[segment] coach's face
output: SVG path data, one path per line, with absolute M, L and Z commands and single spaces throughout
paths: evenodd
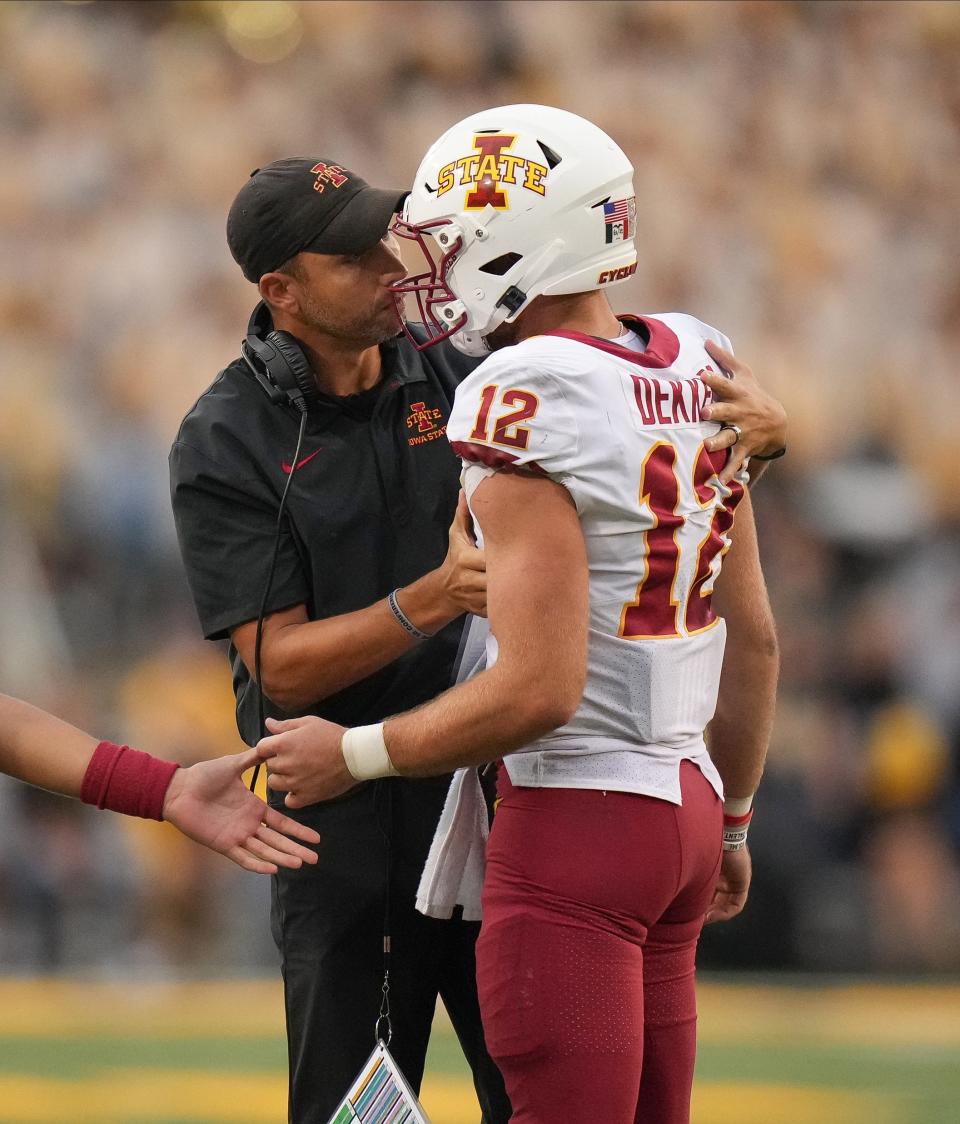
M 361 254 L 338 255 L 301 252 L 285 271 L 270 274 L 261 279 L 261 291 L 273 308 L 313 331 L 364 346 L 377 344 L 397 334 L 401 326 L 389 286 L 405 276 L 405 268 L 398 255 L 395 241 L 390 234 Z

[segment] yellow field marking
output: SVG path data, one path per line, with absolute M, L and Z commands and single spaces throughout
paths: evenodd
M 0 1078 L 0 1119 L 6 1124 L 43 1124 L 68 1120 L 73 1124 L 122 1124 L 132 1118 L 157 1121 L 184 1116 L 217 1124 L 277 1124 L 285 1114 L 286 1081 L 282 1075 L 200 1074 L 194 1072 L 129 1069 L 79 1081 L 15 1077 Z M 895 1107 L 868 1094 L 775 1085 L 703 1084 L 694 1090 L 692 1124 L 806 1124 L 821 1120 L 836 1124 L 893 1124 Z M 478 1110 L 474 1091 L 468 1081 L 428 1076 L 421 1098 L 433 1124 L 463 1124 L 476 1118 Z
M 283 1037 L 282 991 L 279 980 L 159 985 L 0 980 L 0 1033 L 26 1038 L 51 1036 L 164 1038 Z M 711 984 L 700 985 L 700 1037 L 704 1042 L 728 1040 L 731 1012 L 735 1012 L 739 1034 L 744 1042 L 811 1041 L 892 1046 L 910 1044 L 952 1047 L 960 1045 L 960 987 L 910 987 L 867 985 L 813 989 Z M 284 1116 L 286 1081 L 284 1073 L 247 1074 L 217 1071 L 182 1071 L 164 1068 L 102 1070 L 78 1080 L 12 1074 L 0 1075 L 0 1121 L 4 1124 L 124 1124 L 134 1117 L 145 1121 L 189 1117 L 217 1124 L 277 1124 Z M 867 1092 L 777 1085 L 698 1083 L 694 1093 L 694 1124 L 802 1124 L 823 1120 L 835 1124 L 897 1124 L 904 1103 Z M 427 1075 L 422 1098 L 434 1124 L 464 1124 L 477 1118 L 477 1106 L 470 1082 L 453 1075 Z M 438 1013 L 441 1027 L 448 1023 L 442 1009 Z
M 116 1035 L 130 1034 L 167 1036 L 215 1035 L 220 1037 L 284 1035 L 282 983 L 278 980 L 232 981 L 213 983 L 159 984 L 135 984 L 124 982 L 97 984 L 55 980 L 22 980 L 0 981 L 0 1034 L 49 1036 L 79 1034 Z
M 186 1117 L 227 1124 L 276 1124 L 285 1118 L 287 1083 L 284 1074 L 268 1075 L 219 1074 L 161 1070 L 125 1069 L 91 1079 L 73 1081 L 17 1076 L 0 1078 L 0 1119 L 6 1124 L 50 1124 L 54 1121 L 75 1124 L 95 1124 L 100 1121 L 122 1124 L 130 1119 L 163 1120 Z
M 283 1035 L 283 1006 L 280 980 L 174 984 L 88 983 L 52 980 L 0 980 L 0 1035 L 101 1035 L 257 1037 Z M 765 1040 L 810 1038 L 823 1041 L 891 1045 L 902 1044 L 960 1046 L 960 987 L 910 987 L 867 985 L 830 988 L 795 989 L 772 986 L 720 985 L 712 983 L 699 985 L 699 1031 L 702 1042 L 727 1040 L 732 1011 L 743 1036 Z
M 903 987 L 872 984 L 818 988 L 797 988 L 712 984 L 698 986 L 699 1035 L 702 1042 L 727 1040 L 732 1016 L 744 1037 L 765 1040 L 788 1039 L 795 1043 L 799 1039 L 862 1044 L 866 1046 L 905 1044 L 960 1047 L 960 986 Z
M 7 1124 L 34 1124 L 68 1120 L 73 1124 L 92 1124 L 96 1121 L 123 1122 L 133 1117 L 149 1121 L 189 1116 L 224 1124 L 276 1124 L 285 1116 L 286 1080 L 283 1075 L 206 1074 L 187 1071 L 124 1069 L 90 1079 L 75 1081 L 15 1076 L 0 1078 L 0 1120 Z M 470 1081 L 430 1076 L 423 1084 L 422 1100 L 433 1124 L 463 1124 L 479 1114 L 476 1096 Z
M 834 1124 L 892 1124 L 903 1117 L 896 1116 L 897 1107 L 872 1095 L 840 1090 L 826 1090 L 778 1085 L 701 1084 L 694 1088 L 692 1116 L 692 1124 L 812 1124 L 815 1120 Z M 424 1082 L 421 1100 L 433 1124 L 463 1124 L 476 1120 L 478 1110 L 474 1090 L 468 1082 L 428 1076 Z
M 757 1085 L 702 1083 L 694 1086 L 691 1116 L 692 1124 L 810 1124 L 816 1120 L 834 1124 L 890 1124 L 903 1117 L 897 1115 L 898 1106 L 871 1094 L 840 1090 L 823 1090 L 806 1087 L 761 1084 Z

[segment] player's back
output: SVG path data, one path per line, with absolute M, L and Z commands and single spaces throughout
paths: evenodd
M 694 758 L 720 787 L 703 744 L 703 730 L 715 710 L 726 628 L 709 603 L 742 485 L 721 486 L 717 476 L 726 454 L 708 454 L 704 443 L 718 428 L 700 414 L 712 395 L 698 375 L 712 363 L 703 346 L 706 338 L 728 345 L 719 333 L 687 315 L 669 314 L 641 318 L 634 326 L 648 338 L 642 350 L 563 331 L 533 338 L 492 355 L 461 385 L 447 431 L 455 449 L 468 464 L 525 466 L 548 475 L 568 489 L 576 504 L 587 546 L 590 606 L 588 672 L 582 701 L 571 722 L 507 759 L 512 781 L 521 784 L 625 789 L 679 800 L 677 771 L 680 759 Z M 496 659 L 496 641 L 490 637 L 487 662 Z

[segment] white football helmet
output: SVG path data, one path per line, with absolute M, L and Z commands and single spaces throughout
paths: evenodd
M 453 126 L 430 148 L 417 171 L 414 186 L 392 231 L 419 244 L 426 266 L 393 287 L 402 315 L 405 295 L 414 296 L 427 332 L 426 341 L 410 337 L 419 349 L 449 337 L 459 350 L 476 357 L 487 353 L 486 337 L 501 324 L 513 320 L 538 296 L 587 292 L 624 280 L 636 271 L 635 229 L 636 212 L 631 163 L 616 143 L 590 121 L 560 109 L 535 105 L 514 105 L 482 111 Z

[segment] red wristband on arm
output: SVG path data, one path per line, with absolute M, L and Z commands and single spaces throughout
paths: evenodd
M 723 815 L 723 851 L 737 851 L 745 848 L 750 823 L 753 817 L 753 808 L 751 807 L 744 815 Z
M 752 807 L 746 814 L 738 816 L 724 814 L 723 821 L 725 827 L 729 827 L 738 828 L 748 826 L 754 816 Z
M 181 766 L 129 747 L 104 741 L 99 743 L 87 767 L 82 783 L 80 797 L 83 802 L 132 816 L 162 820 L 164 798 L 174 773 Z

